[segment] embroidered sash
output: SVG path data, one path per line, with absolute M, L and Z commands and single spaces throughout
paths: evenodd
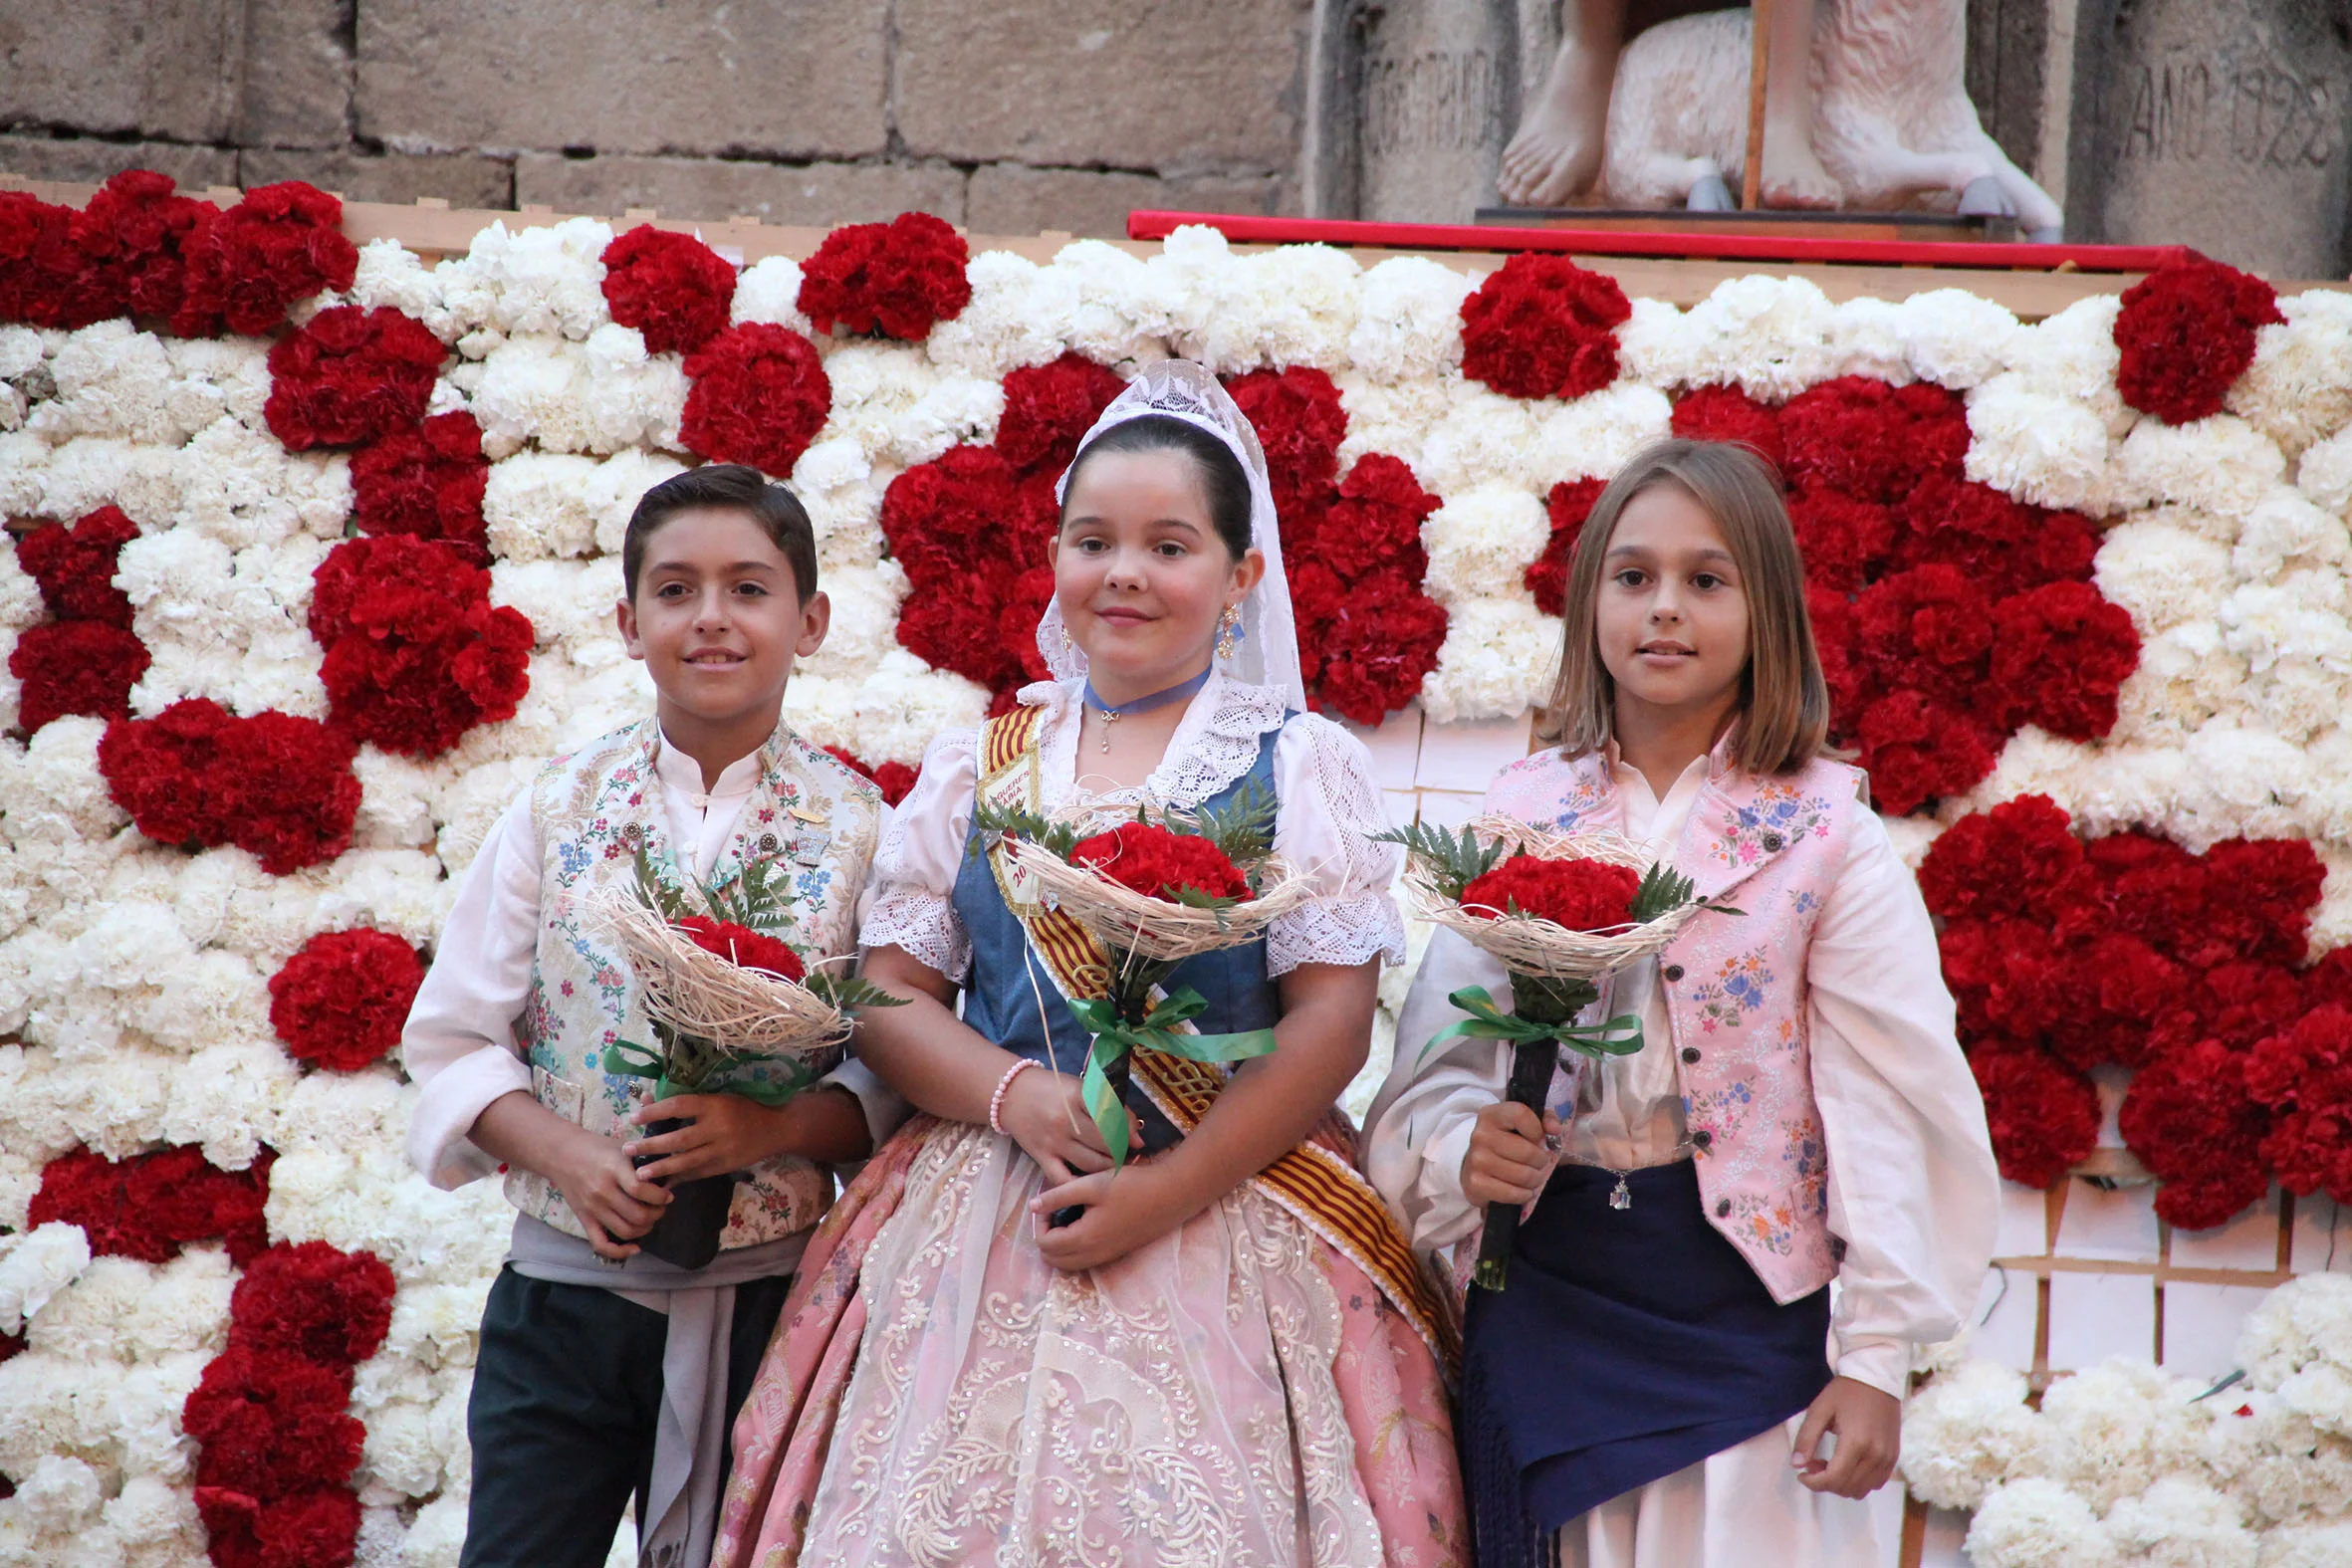
M 1307 1138 L 1251 1179 L 1262 1193 L 1365 1271 L 1451 1373 L 1459 1360 L 1459 1326 L 1446 1295 L 1415 1255 L 1381 1200 L 1353 1165 L 1353 1130 L 1343 1114 L 1334 1109 Z M 989 857 L 1000 892 L 1063 997 L 1083 1001 L 1107 996 L 1108 955 L 1095 937 L 1068 912 L 1042 903 L 1035 881 L 1010 864 L 999 845 Z M 1042 810 L 1039 709 L 1024 706 L 987 722 L 982 738 L 977 797 L 1000 806 Z M 1214 1067 L 1141 1047 L 1130 1053 L 1133 1079 L 1180 1132 L 1190 1134 L 1225 1085 L 1225 1075 Z

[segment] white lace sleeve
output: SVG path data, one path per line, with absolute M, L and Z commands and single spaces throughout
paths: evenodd
M 1399 965 L 1405 958 L 1404 923 L 1389 891 L 1401 864 L 1402 849 L 1370 838 L 1390 825 L 1372 775 L 1369 755 L 1361 742 L 1334 723 L 1309 714 L 1290 720 L 1276 743 L 1274 769 L 1280 804 L 1275 843 L 1277 852 L 1307 871 L 1316 895 L 1273 924 L 1269 934 L 1268 974 L 1277 977 L 1303 963 L 1355 965 L 1377 956 Z
M 873 868 L 873 899 L 859 934 L 860 947 L 896 946 L 958 985 L 967 979 L 971 959 L 969 939 L 950 901 L 962 858 L 976 790 L 979 731 L 962 729 L 942 733 L 927 749 L 917 784 L 896 809 L 877 850 Z

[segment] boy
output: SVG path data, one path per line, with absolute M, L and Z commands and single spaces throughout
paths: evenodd
M 607 1042 L 648 1039 L 640 993 L 625 965 L 574 912 L 575 895 L 599 880 L 630 877 L 637 850 L 705 883 L 727 883 L 760 858 L 789 867 L 797 939 L 811 961 L 847 953 L 883 810 L 874 787 L 784 726 L 780 709 L 795 658 L 818 650 L 829 624 L 810 522 L 796 498 L 749 467 L 711 464 L 661 482 L 642 497 L 626 530 L 618 625 L 630 656 L 644 660 L 658 695 L 656 716 L 550 763 L 503 816 L 462 878 L 436 956 L 403 1031 L 405 1067 L 420 1087 L 407 1145 L 414 1164 L 445 1189 L 500 1170 L 519 1213 L 509 1256 L 488 1297 L 468 1414 L 474 1472 L 463 1568 L 599 1568 L 633 1491 L 645 1564 L 694 1568 L 708 1560 L 732 1422 L 770 1337 L 809 1232 L 831 1200 L 827 1163 L 863 1159 L 893 1116 L 889 1095 L 853 1062 L 777 1109 L 734 1094 L 680 1095 L 649 1106 L 646 1080 L 601 1071 Z M 716 1260 L 683 1270 L 634 1246 L 669 1200 L 662 1183 L 741 1171 Z M 656 1138 L 639 1128 L 664 1117 L 688 1124 Z

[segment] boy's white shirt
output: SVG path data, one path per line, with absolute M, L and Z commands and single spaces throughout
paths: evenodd
M 486 1107 L 509 1092 L 532 1093 L 531 1072 L 513 1025 L 526 1007 L 541 925 L 542 864 L 527 786 L 503 813 L 462 877 L 430 969 L 412 1005 L 402 1035 L 402 1061 L 419 1090 L 405 1144 L 412 1163 L 438 1187 L 453 1188 L 497 1172 L 497 1162 L 469 1141 L 468 1134 Z M 655 770 L 674 845 L 692 849 L 694 875 L 707 878 L 732 835 L 760 775 L 757 752 L 731 764 L 705 792 L 699 764 L 665 742 L 656 753 Z M 876 1147 L 905 1119 L 906 1104 L 852 1055 L 823 1079 L 857 1096 Z
M 1903 1398 L 1912 1345 L 1948 1340 L 1973 1311 L 1999 1223 L 1999 1182 L 1986 1134 L 1981 1095 L 1957 1042 L 1934 930 L 1915 883 L 1878 818 L 1865 811 L 1851 834 L 1845 863 L 1817 922 L 1805 965 L 1812 1086 L 1828 1146 L 1830 1232 L 1845 1240 L 1833 1334 L 1836 1372 Z M 1364 1156 L 1368 1176 L 1404 1219 L 1414 1246 L 1429 1251 L 1467 1236 L 1478 1215 L 1461 1191 L 1460 1172 L 1479 1110 L 1502 1097 L 1509 1068 L 1505 1042 L 1459 1037 L 1422 1059 L 1423 1044 L 1460 1015 L 1445 1000 L 1454 990 L 1481 985 L 1508 1007 L 1509 977 L 1502 965 L 1457 935 L 1435 935 L 1399 1017 L 1393 1066 L 1367 1117 Z M 1674 1160 L 1684 1132 L 1678 1052 L 1654 958 L 1614 976 L 1609 1010 L 1638 1012 L 1649 1047 L 1601 1066 L 1600 1106 L 1570 1128 L 1570 1155 L 1619 1170 Z M 1708 758 L 1698 758 L 1659 801 L 1642 773 L 1617 761 L 1613 769 L 1627 835 L 1669 854 L 1705 780 Z

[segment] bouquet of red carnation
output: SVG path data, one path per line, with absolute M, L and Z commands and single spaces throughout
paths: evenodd
M 1702 910 L 1737 916 L 1741 911 L 1699 898 L 1692 882 L 1617 834 L 1553 832 L 1491 813 L 1454 832 L 1420 824 L 1379 835 L 1408 849 L 1406 884 L 1418 916 L 1453 931 L 1502 961 L 1511 974 L 1514 1008 L 1504 1014 L 1483 988 L 1464 988 L 1447 999 L 1467 1016 L 1430 1040 L 1430 1047 L 1458 1035 L 1512 1040 L 1516 1044 L 1508 1092 L 1510 1099 L 1539 1111 L 1563 1046 L 1589 1057 L 1633 1054 L 1645 1044 L 1638 1019 L 1628 1013 L 1581 1025 L 1577 1015 L 1599 1000 L 1599 979 L 1661 950 Z M 1515 1205 L 1490 1205 L 1476 1272 L 1477 1283 L 1501 1290 L 1520 1215 Z
M 858 979 L 812 969 L 790 940 L 789 875 L 769 861 L 753 861 L 730 886 L 676 885 L 639 849 L 632 888 L 597 890 L 585 899 L 589 916 L 617 942 L 643 990 L 653 1045 L 619 1039 L 603 1049 L 605 1072 L 653 1080 L 655 1101 L 681 1094 L 731 1093 L 774 1107 L 790 1099 L 838 1063 L 858 1008 L 902 1005 L 902 1000 Z M 644 1249 L 682 1267 L 700 1267 L 715 1255 L 736 1180 L 729 1174 L 681 1182 L 657 1225 L 639 1240 Z M 646 1136 L 659 1136 L 683 1124 L 675 1119 L 649 1123 Z
M 1011 868 L 1040 882 L 1048 909 L 1075 920 L 1101 944 L 1106 956 L 1105 996 L 1069 1000 L 1070 1012 L 1093 1038 L 1080 1081 L 1085 1103 L 1117 1165 L 1129 1154 L 1128 1109 L 1143 1110 L 1131 1081 L 1131 1052 L 1140 1046 L 1198 1062 L 1230 1063 L 1269 1053 L 1275 1047 L 1271 1029 L 1209 1035 L 1180 1027 L 1207 1010 L 1207 1001 L 1191 986 L 1164 987 L 1178 964 L 1193 956 L 1253 941 L 1307 894 L 1303 877 L 1271 849 L 1275 802 L 1255 786 L 1245 786 L 1228 806 L 1189 813 L 1140 806 L 1133 817 L 1105 826 L 1100 811 L 1082 808 L 1054 819 L 984 803 L 975 811 L 976 849 L 1002 847 Z

